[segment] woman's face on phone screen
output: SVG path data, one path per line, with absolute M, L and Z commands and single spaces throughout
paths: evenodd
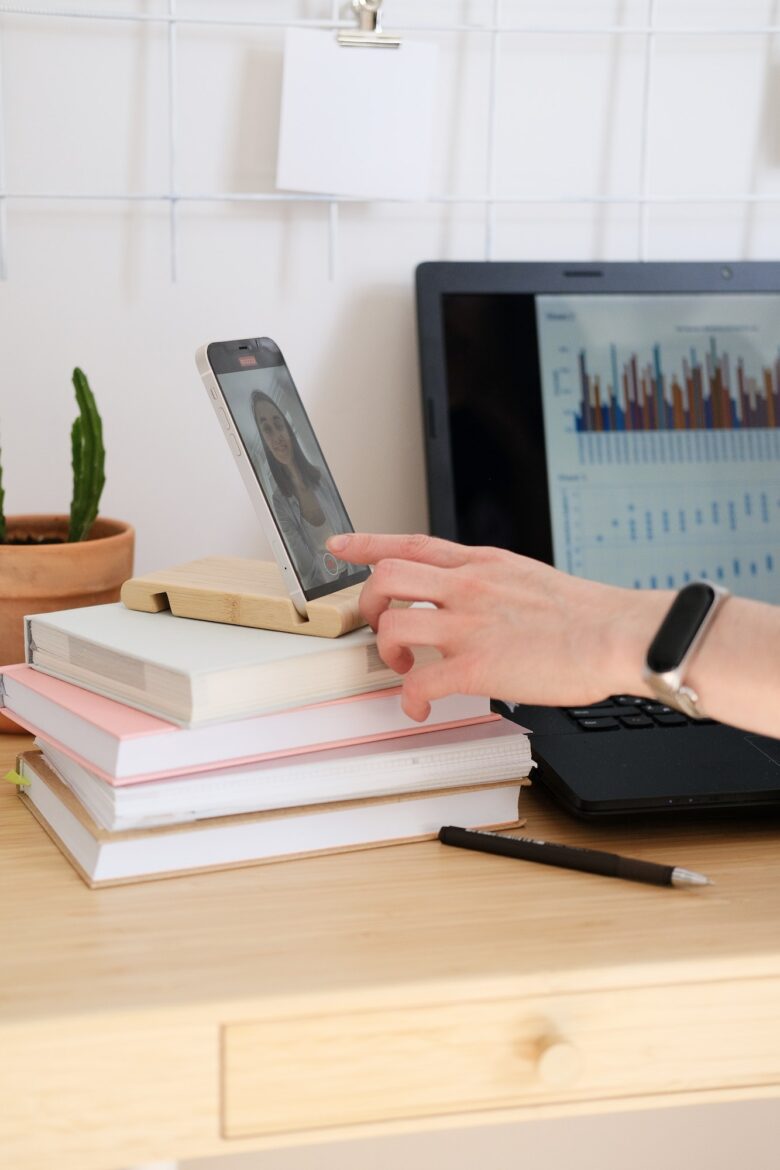
M 293 455 L 288 425 L 279 410 L 270 403 L 263 401 L 257 404 L 255 411 L 256 421 L 261 434 L 269 450 L 278 461 L 284 464 L 291 464 Z

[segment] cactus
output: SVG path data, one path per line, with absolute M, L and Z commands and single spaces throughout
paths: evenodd
M 104 470 L 105 454 L 102 437 L 102 423 L 87 378 L 78 367 L 73 372 L 73 383 L 80 414 L 74 421 L 71 432 L 71 441 L 73 476 L 73 494 L 71 503 L 68 541 L 79 541 L 87 538 L 98 511 L 100 498 L 105 481 Z M 2 465 L 0 461 L 0 544 L 6 543 L 7 533 L 4 511 L 4 493 L 2 481 Z
M 86 539 L 98 512 L 100 498 L 105 481 L 104 470 L 105 453 L 102 438 L 102 424 L 89 383 L 82 370 L 76 368 L 73 372 L 73 384 L 80 413 L 73 423 L 71 434 L 73 484 L 68 541 L 77 541 Z

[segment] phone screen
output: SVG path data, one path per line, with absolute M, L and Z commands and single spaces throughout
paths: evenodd
M 364 580 L 370 575 L 367 567 L 348 565 L 326 549 L 326 540 L 335 533 L 354 530 L 279 347 L 268 337 L 237 342 L 215 343 L 208 347 L 208 358 L 254 472 L 307 600 L 314 599 Z

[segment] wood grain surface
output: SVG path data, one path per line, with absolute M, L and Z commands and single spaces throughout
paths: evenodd
M 479 1121 L 779 1094 L 780 1082 L 780 820 L 776 815 L 591 825 L 568 819 L 534 788 L 522 792 L 529 833 L 700 869 L 717 883 L 703 890 L 678 892 L 423 843 L 96 891 L 87 889 L 20 801 L 11 783 L 0 784 L 0 1049 L 1 1141 L 15 1170 L 33 1170 L 55 1156 L 62 1170 L 104 1170 L 113 1165 Z M 0 739 L 0 776 L 30 742 L 25 736 Z M 439 1090 L 420 1087 L 424 1068 L 439 1076 Z
M 168 608 L 177 616 L 245 626 L 333 638 L 366 625 L 357 608 L 362 585 L 352 585 L 328 596 L 307 602 L 307 617 L 302 617 L 292 603 L 276 563 L 233 557 L 208 557 L 125 581 L 121 591 L 122 602 L 131 609 L 154 613 Z

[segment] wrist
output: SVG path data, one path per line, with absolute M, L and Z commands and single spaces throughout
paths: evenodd
M 615 617 L 611 627 L 612 638 L 608 641 L 610 664 L 609 675 L 613 679 L 609 694 L 631 694 L 652 699 L 653 693 L 643 677 L 648 648 L 671 605 L 676 593 L 670 590 L 657 591 L 653 590 L 625 591 L 621 604 L 615 608 Z

